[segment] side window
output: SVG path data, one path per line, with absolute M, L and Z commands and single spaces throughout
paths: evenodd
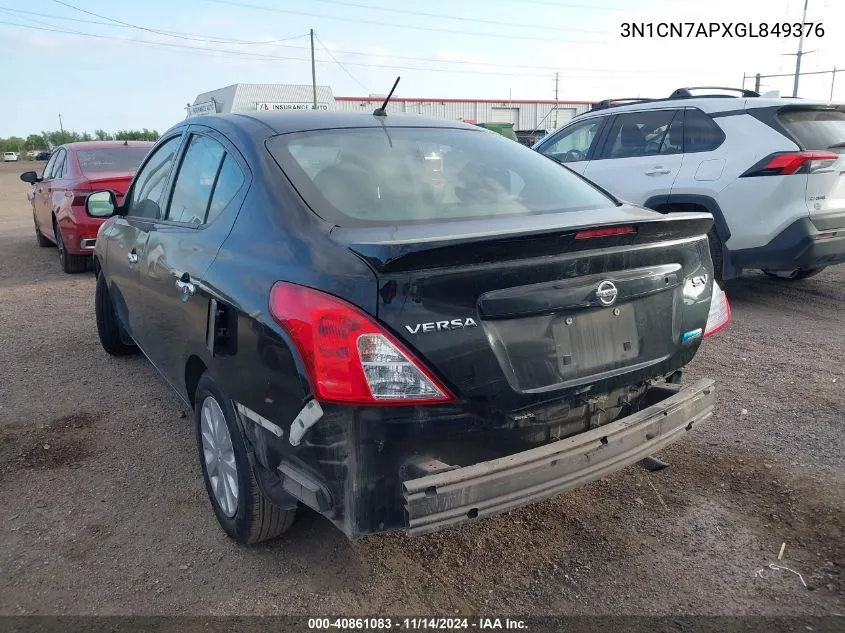
M 661 151 L 667 138 L 670 126 L 677 111 L 673 110 L 659 110 L 655 111 L 642 111 L 619 114 L 615 118 L 606 142 L 602 158 L 622 158 L 652 155 L 663 153 L 673 153 L 669 150 L 670 144 L 666 144 L 665 151 Z
M 235 196 L 243 184 L 244 180 L 244 176 L 240 168 L 231 156 L 226 155 L 219 172 L 212 196 L 205 223 L 211 223 L 225 208 Z
M 571 126 L 549 143 L 540 148 L 541 153 L 561 162 L 569 162 L 585 160 L 590 149 L 606 117 L 597 117 Z
M 47 178 L 52 179 L 61 178 L 66 155 L 66 151 L 63 149 L 59 149 L 56 153 L 56 159 L 52 166 L 47 174 Z
M 208 137 L 200 135 L 192 135 L 190 139 L 176 177 L 167 217 L 171 221 L 198 225 L 203 224 L 211 201 L 212 193 L 226 152 L 220 144 Z
M 64 178 L 68 173 L 69 169 L 68 164 L 70 159 L 68 154 L 65 150 L 63 153 L 61 162 L 57 168 L 57 174 L 53 177 L 60 178 Z
M 711 151 L 721 145 L 725 138 L 724 132 L 719 127 L 709 116 L 697 109 L 689 109 L 685 111 L 684 136 L 684 153 Z
M 60 152 L 53 152 L 45 166 L 41 176 L 42 180 L 50 179 L 50 175 L 52 171 L 56 164 Z
M 168 179 L 175 156 L 181 140 L 181 136 L 175 136 L 158 147 L 135 177 L 127 211 L 127 216 L 154 219 L 161 219 L 160 200 Z

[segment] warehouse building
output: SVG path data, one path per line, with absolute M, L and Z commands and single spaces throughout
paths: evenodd
M 420 98 L 406 98 L 394 96 L 388 106 L 387 111 L 418 114 L 474 123 L 513 123 L 516 130 L 555 129 L 576 115 L 589 110 L 592 102 L 576 101 L 462 99 Z M 255 111 L 280 111 L 312 108 L 314 99 L 312 86 L 284 84 L 236 84 L 201 94 L 186 108 L 188 117 L 214 112 L 221 113 Z M 385 95 L 372 95 L 365 97 L 334 96 L 330 87 L 317 85 L 316 90 L 317 110 L 371 112 L 383 102 Z

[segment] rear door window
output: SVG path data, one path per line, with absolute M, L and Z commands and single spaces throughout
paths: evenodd
M 805 110 L 789 110 L 781 112 L 777 115 L 779 121 L 799 142 L 804 149 L 810 150 L 845 149 L 845 112 L 837 110 L 807 109 Z
M 620 158 L 637 157 L 667 153 L 677 153 L 677 143 L 673 144 L 669 134 L 670 126 L 679 111 L 673 110 L 654 110 L 650 111 L 639 111 L 616 115 L 610 129 L 601 158 Z
M 351 226 L 381 223 L 398 224 L 541 214 L 606 207 L 613 204 L 602 192 L 537 152 L 496 134 L 460 128 L 379 127 L 311 131 L 279 135 L 267 141 L 268 149 L 310 207 L 320 216 L 340 226 Z
M 175 180 L 167 217 L 170 221 L 195 225 L 202 225 L 210 223 L 220 214 L 239 191 L 244 181 L 244 174 L 232 157 L 228 155 L 222 145 L 208 136 L 195 134 L 190 137 L 186 151 Z

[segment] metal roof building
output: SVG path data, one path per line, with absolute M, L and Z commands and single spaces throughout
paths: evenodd
M 574 116 L 590 109 L 592 102 L 580 101 L 462 99 L 446 98 L 406 98 L 393 96 L 388 106 L 388 112 L 419 114 L 475 123 L 513 123 L 516 130 L 555 129 Z M 313 93 L 311 85 L 271 84 L 236 84 L 200 94 L 186 109 L 189 117 L 200 114 L 254 111 L 258 110 L 275 111 L 311 109 L 313 105 Z M 357 112 L 370 112 L 382 104 L 385 96 L 350 97 L 334 96 L 330 87 L 317 85 L 317 109 Z

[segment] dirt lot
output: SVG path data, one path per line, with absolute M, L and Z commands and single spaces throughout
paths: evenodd
M 845 266 L 795 284 L 774 282 L 755 273 L 727 286 L 735 317 L 731 327 L 705 345 L 691 366 L 691 375 L 718 379 L 718 410 L 707 426 L 661 455 L 672 467 L 656 474 L 634 467 L 557 499 L 486 521 L 416 539 L 393 533 L 350 543 L 326 520 L 306 510 L 282 541 L 251 548 L 234 545 L 216 525 L 201 482 L 192 429 L 184 407 L 143 358 L 112 359 L 101 350 L 94 325 L 94 274 L 71 276 L 61 273 L 55 249 L 37 247 L 24 185 L 16 177 L 25 164 L 0 164 L 0 612 L 6 614 L 468 614 L 845 614 L 845 310 Z M 787 544 L 781 564 L 803 575 L 767 570 L 760 579 L 754 573 L 776 559 L 782 542 Z

